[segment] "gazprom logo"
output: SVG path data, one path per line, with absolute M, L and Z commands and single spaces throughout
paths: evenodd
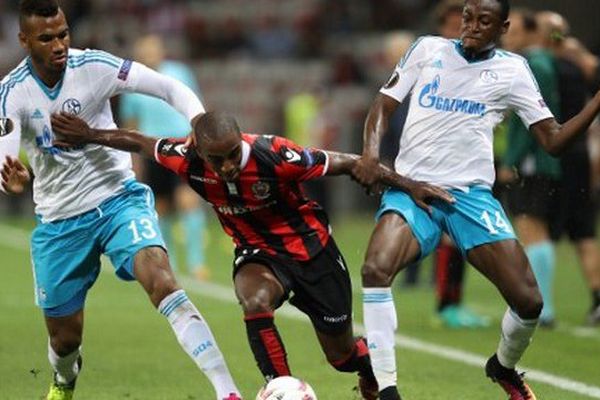
M 426 108 L 435 108 L 436 110 L 448 112 L 460 112 L 472 115 L 483 115 L 486 110 L 486 105 L 482 103 L 467 99 L 455 98 L 449 98 L 437 95 L 441 81 L 439 75 L 436 75 L 433 81 L 424 86 L 420 93 L 418 102 L 421 107 Z

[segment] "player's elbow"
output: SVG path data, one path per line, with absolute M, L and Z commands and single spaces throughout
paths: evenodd
M 554 133 L 541 137 L 539 141 L 542 148 L 549 154 L 555 157 L 560 156 L 564 148 L 564 146 L 558 139 Z

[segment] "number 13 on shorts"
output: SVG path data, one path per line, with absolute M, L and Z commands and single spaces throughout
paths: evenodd
M 489 215 L 488 211 L 483 211 L 480 218 L 484 223 L 486 227 L 491 235 L 495 235 L 501 232 L 509 233 L 513 233 L 511 226 L 509 225 L 499 211 L 495 211 L 493 215 Z
M 142 239 L 153 239 L 157 237 L 157 233 L 153 226 L 153 224 L 151 220 L 147 218 L 139 218 L 141 219 L 131 221 L 128 227 L 132 234 L 132 244 L 136 244 L 142 241 Z

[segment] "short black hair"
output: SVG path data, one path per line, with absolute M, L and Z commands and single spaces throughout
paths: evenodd
M 509 0 L 495 0 L 501 5 L 500 18 L 504 21 L 508 20 L 510 12 L 510 4 Z M 465 5 L 466 3 L 469 0 L 465 0 Z
M 20 19 L 21 23 L 25 18 L 33 16 L 52 17 L 58 14 L 60 8 L 59 4 L 57 0 L 20 0 L 19 7 L 19 11 Z
M 240 129 L 236 120 L 231 114 L 225 112 L 215 111 L 210 111 L 198 118 L 194 125 L 194 133 L 197 140 L 203 139 L 211 141 L 217 140 L 225 134 L 228 133 L 234 132 L 241 136 Z

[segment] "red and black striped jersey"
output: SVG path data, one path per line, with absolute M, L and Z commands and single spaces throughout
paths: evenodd
M 322 176 L 326 173 L 328 164 L 327 154 L 320 150 L 302 147 L 282 137 L 242 134 L 242 168 L 238 179 L 234 182 L 225 181 L 194 151 L 187 151 L 183 145 L 184 139 L 162 139 L 157 142 L 155 153 L 156 161 L 184 178 L 192 188 L 213 207 L 225 232 L 232 237 L 236 246 L 261 249 L 271 254 L 278 254 L 302 261 L 310 260 L 321 251 L 329 240 L 330 230 L 327 215 L 319 204 L 306 198 L 300 186 L 302 181 Z

